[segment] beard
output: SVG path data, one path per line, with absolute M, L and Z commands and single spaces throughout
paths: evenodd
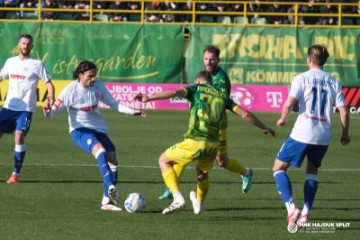
M 31 51 L 32 50 L 26 49 L 22 49 L 21 48 L 20 53 L 25 56 L 29 56 Z

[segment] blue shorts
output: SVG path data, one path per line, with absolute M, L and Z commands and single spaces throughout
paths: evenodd
M 285 142 L 278 153 L 277 158 L 278 160 L 289 163 L 294 166 L 300 167 L 306 155 L 309 162 L 311 162 L 315 167 L 320 168 L 322 160 L 328 148 L 328 145 L 318 145 L 302 143 L 295 140 L 289 137 Z
M 18 111 L 10 110 L 6 108 L 2 108 L 0 112 L 0 132 L 11 134 L 13 133 L 16 128 L 17 131 L 21 131 L 25 132 L 26 135 L 29 130 L 32 121 L 32 117 L 33 113 L 32 112 L 24 111 Z
M 95 130 L 86 128 L 80 128 L 73 130 L 70 134 L 71 137 L 77 146 L 78 146 L 85 151 L 91 154 L 92 154 L 92 150 L 94 146 L 98 143 L 101 143 L 104 148 L 107 152 L 113 152 L 115 151 L 115 147 L 108 136 L 104 133 L 99 132 Z

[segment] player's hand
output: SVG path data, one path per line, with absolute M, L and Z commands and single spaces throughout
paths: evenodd
M 146 95 L 142 93 L 138 93 L 134 98 L 134 101 L 139 101 L 145 103 L 149 101 L 149 97 Z
M 50 97 L 48 97 L 45 106 L 44 104 L 42 111 L 43 109 L 43 114 L 46 116 L 48 116 L 51 111 L 51 107 L 52 105 Z
M 135 110 L 132 115 L 135 116 L 142 116 L 140 117 L 146 118 L 146 116 L 147 116 L 145 112 L 139 110 Z
M 341 139 L 341 144 L 344 145 L 348 145 L 349 144 L 351 140 L 349 136 L 342 136 Z
M 285 119 L 280 118 L 277 122 L 277 124 L 276 124 L 278 128 L 280 128 L 286 124 L 287 122 L 287 120 Z
M 270 133 L 273 137 L 277 137 L 278 133 L 277 135 L 277 132 L 272 129 L 273 128 L 268 127 L 265 129 L 261 131 L 265 134 L 266 134 Z

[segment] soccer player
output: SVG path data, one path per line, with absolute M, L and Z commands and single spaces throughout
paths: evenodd
M 7 182 L 8 183 L 18 183 L 20 180 L 20 173 L 24 160 L 26 149 L 25 138 L 30 129 L 33 114 L 36 110 L 37 90 L 39 79 L 42 79 L 46 85 L 49 99 L 51 103 L 53 102 L 55 89 L 51 81 L 51 77 L 48 73 L 42 61 L 34 58 L 30 54 L 33 47 L 33 37 L 27 33 L 20 36 L 18 44 L 19 54 L 18 56 L 8 58 L 0 72 L 0 82 L 7 77 L 9 77 L 9 86 L 6 99 L 3 107 L 0 112 L 0 139 L 3 133 L 11 134 L 15 131 L 14 167 L 13 172 Z
M 227 133 L 228 121 L 226 113 L 224 111 L 220 127 L 220 140 L 221 144 L 216 158 L 218 166 L 223 168 L 227 170 L 241 175 L 243 184 L 242 185 L 242 192 L 245 193 L 249 192 L 252 184 L 253 169 L 249 168 L 246 168 L 236 160 L 228 157 L 228 150 Z M 207 72 L 211 73 L 213 85 L 216 88 L 227 95 L 227 97 L 230 97 L 231 85 L 230 80 L 228 76 L 222 68 L 218 65 L 220 61 L 220 50 L 215 46 L 210 45 L 204 47 L 203 54 L 203 60 L 205 68 Z M 257 126 L 259 126 L 255 124 L 260 121 L 252 114 L 249 113 L 244 119 L 250 123 Z M 167 189 L 158 199 L 167 199 L 172 198 L 171 192 Z M 178 175 L 180 177 L 184 169 L 181 165 L 173 167 Z
M 288 230 L 291 231 L 295 227 L 300 227 L 307 222 L 318 187 L 318 169 L 321 165 L 322 160 L 328 148 L 332 132 L 332 126 L 333 106 L 337 107 L 340 113 L 340 117 L 342 128 L 341 144 L 346 145 L 350 143 L 349 130 L 349 115 L 348 110 L 345 104 L 341 86 L 331 75 L 322 69 L 329 56 L 327 49 L 321 45 L 313 45 L 308 48 L 307 55 L 307 63 L 309 70 L 296 76 L 291 84 L 291 89 L 288 97 L 284 105 L 280 119 L 277 122 L 277 126 L 281 127 L 287 123 L 287 118 L 296 102 L 299 102 L 299 111 L 298 116 L 291 133 L 289 137 L 285 142 L 278 153 L 272 169 L 278 191 L 286 207 L 288 214 Z M 293 200 L 291 183 L 286 171 L 291 166 L 300 167 L 306 155 L 307 159 L 306 178 L 304 185 L 304 205 L 301 212 L 296 206 Z
M 48 103 L 42 108 L 46 117 L 52 117 L 58 112 L 67 108 L 68 114 L 70 135 L 74 142 L 78 146 L 86 152 L 93 155 L 97 159 L 99 168 L 104 182 L 104 191 L 101 206 L 101 210 L 118 211 L 123 210 L 116 206 L 119 193 L 116 187 L 118 167 L 118 163 L 115 151 L 115 146 L 107 135 L 107 127 L 103 117 L 99 109 L 99 102 L 101 101 L 116 111 L 130 115 L 146 117 L 144 112 L 126 107 L 116 101 L 111 95 L 105 85 L 101 82 L 96 80 L 97 68 L 93 62 L 87 61 L 81 61 L 73 73 L 73 77 L 74 81 L 64 88 L 56 100 L 54 104 Z
M 209 189 L 208 173 L 212 169 L 216 155 L 220 147 L 219 134 L 221 121 L 225 109 L 231 110 L 243 118 L 247 117 L 249 113 L 236 104 L 229 98 L 227 94 L 217 89 L 211 85 L 212 79 L 211 74 L 206 71 L 201 71 L 196 76 L 194 85 L 174 90 L 169 90 L 149 96 L 139 93 L 134 99 L 145 103 L 151 101 L 176 97 L 184 97 L 188 100 L 190 109 L 189 128 L 184 136 L 185 140 L 168 148 L 159 158 L 159 164 L 165 184 L 172 191 L 174 200 L 171 205 L 163 210 L 162 214 L 168 214 L 177 211 L 185 206 L 185 201 L 183 196 L 179 189 L 179 184 L 178 182 L 179 176 L 175 171 L 173 167 L 175 165 L 184 167 L 193 161 L 197 161 L 197 175 L 198 181 L 196 193 L 191 191 L 190 196 L 195 214 L 200 214 L 202 207 L 202 202 L 204 201 Z M 257 120 L 256 123 L 265 133 L 277 134 L 272 129 L 267 127 Z

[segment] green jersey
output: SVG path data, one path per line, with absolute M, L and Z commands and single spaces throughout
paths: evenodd
M 209 84 L 195 84 L 197 85 L 188 86 L 184 88 L 186 93 L 185 97 L 188 99 L 190 111 L 189 122 L 189 130 L 184 134 L 185 138 L 190 138 L 194 140 L 215 142 L 219 141 L 219 133 L 221 120 L 226 109 L 234 111 L 237 106 L 226 94 L 218 90 L 213 86 Z
M 225 71 L 220 68 L 222 67 L 218 67 L 214 73 L 212 73 L 212 76 L 213 86 L 220 91 L 226 94 L 229 99 L 230 97 L 231 87 L 231 83 L 229 78 Z M 225 111 L 224 111 L 221 124 L 220 126 L 220 130 L 226 129 L 228 125 L 227 116 Z

